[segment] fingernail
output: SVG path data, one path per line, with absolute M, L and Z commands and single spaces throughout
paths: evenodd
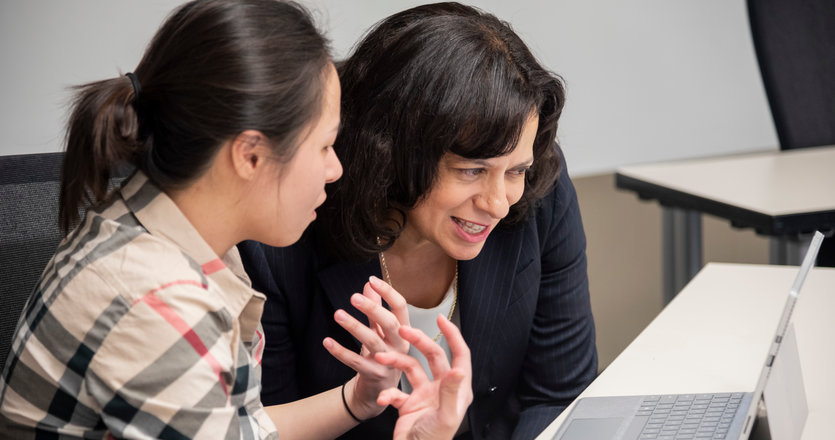
M 384 282 L 383 281 L 377 277 L 372 275 L 372 276 L 369 277 L 369 282 L 375 285 L 381 285 L 379 284 Z
M 355 293 L 356 294 L 352 295 L 351 300 L 352 302 L 359 305 L 363 305 L 367 303 L 367 299 L 363 296 Z
M 340 309 L 336 311 L 335 315 L 335 319 L 339 322 L 344 322 L 347 317 L 347 313 Z
M 327 348 L 332 348 L 333 346 L 333 340 L 329 338 L 325 338 L 323 341 L 323 345 Z

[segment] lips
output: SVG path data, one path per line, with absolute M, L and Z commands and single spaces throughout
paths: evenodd
M 317 202 L 315 207 L 318 208 L 319 207 L 325 202 L 326 198 L 326 193 L 323 192 L 322 194 L 317 201 Z
M 465 232 L 472 235 L 478 235 L 484 232 L 488 226 L 470 222 L 456 217 L 452 217 L 453 221 Z

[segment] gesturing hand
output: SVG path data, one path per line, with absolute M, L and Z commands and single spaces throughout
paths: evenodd
M 415 346 L 426 357 L 433 376 L 431 381 L 416 359 L 400 352 L 380 352 L 375 355 L 375 359 L 382 364 L 393 366 L 404 372 L 413 388 L 412 394 L 406 394 L 395 387 L 389 388 L 380 393 L 377 403 L 381 405 L 391 404 L 399 410 L 399 417 L 395 426 L 394 439 L 424 440 L 433 439 L 451 439 L 456 432 L 473 398 L 472 389 L 472 374 L 470 352 L 458 328 L 440 314 L 437 319 L 438 326 L 444 334 L 453 357 L 451 367 L 442 348 L 421 331 L 410 327 L 400 327 L 399 332 L 401 337 Z
M 384 410 L 387 404 L 378 405 L 377 398 L 381 391 L 398 385 L 401 374 L 400 370 L 394 367 L 378 363 L 373 356 L 379 353 L 408 353 L 409 343 L 397 332 L 402 325 L 409 325 L 408 311 L 405 299 L 388 284 L 376 277 L 371 277 L 364 287 L 362 294 L 354 294 L 351 298 L 351 304 L 366 315 L 369 321 L 368 327 L 354 318 L 343 310 L 337 310 L 334 315 L 335 320 L 346 330 L 363 344 L 359 354 L 347 349 L 331 338 L 325 338 L 323 344 L 330 354 L 359 373 L 347 383 L 344 390 L 348 407 L 357 418 L 364 420 L 377 416 Z M 390 311 L 381 305 L 383 298 L 389 306 Z

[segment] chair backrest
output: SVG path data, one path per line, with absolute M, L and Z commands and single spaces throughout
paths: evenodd
M 37 283 L 44 268 L 54 252 L 61 238 L 57 220 L 60 170 L 63 153 L 45 153 L 24 155 L 0 156 L 0 365 L 5 362 L 12 336 L 25 302 Z
M 835 144 L 835 0 L 747 0 L 748 12 L 753 41 L 759 65 L 781 149 L 788 149 Z
M 0 372 L 6 359 L 20 314 L 28 298 L 36 286 L 44 269 L 54 253 L 62 238 L 58 224 L 59 189 L 63 153 L 43 153 L 36 154 L 0 156 Z M 134 170 L 130 165 L 122 165 L 115 170 L 107 185 L 111 191 Z M 78 212 L 84 216 L 85 209 L 81 208 Z

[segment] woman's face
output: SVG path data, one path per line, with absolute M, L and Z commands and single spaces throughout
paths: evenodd
M 315 209 L 326 200 L 325 184 L 337 180 L 342 174 L 342 167 L 332 147 L 337 135 L 340 119 L 340 102 L 341 94 L 339 82 L 335 69 L 331 65 L 328 69 L 325 89 L 323 95 L 323 107 L 320 117 L 311 123 L 310 130 L 289 162 L 277 165 L 277 170 L 272 173 L 272 182 L 258 188 L 273 188 L 276 193 L 262 194 L 262 201 L 277 200 L 277 205 L 268 210 L 270 230 L 265 232 L 269 235 L 269 240 L 261 240 L 275 246 L 287 246 L 298 240 L 306 228 L 316 217 Z
M 443 249 L 446 254 L 457 260 L 470 260 L 478 255 L 491 231 L 508 213 L 510 206 L 522 199 L 525 183 L 525 174 L 533 162 L 533 145 L 538 126 L 538 115 L 533 114 L 524 125 L 516 148 L 506 155 L 487 159 L 467 159 L 451 153 L 445 154 L 439 162 L 438 179 L 426 195 L 407 215 L 407 223 L 401 239 L 407 238 L 410 243 L 431 242 Z

